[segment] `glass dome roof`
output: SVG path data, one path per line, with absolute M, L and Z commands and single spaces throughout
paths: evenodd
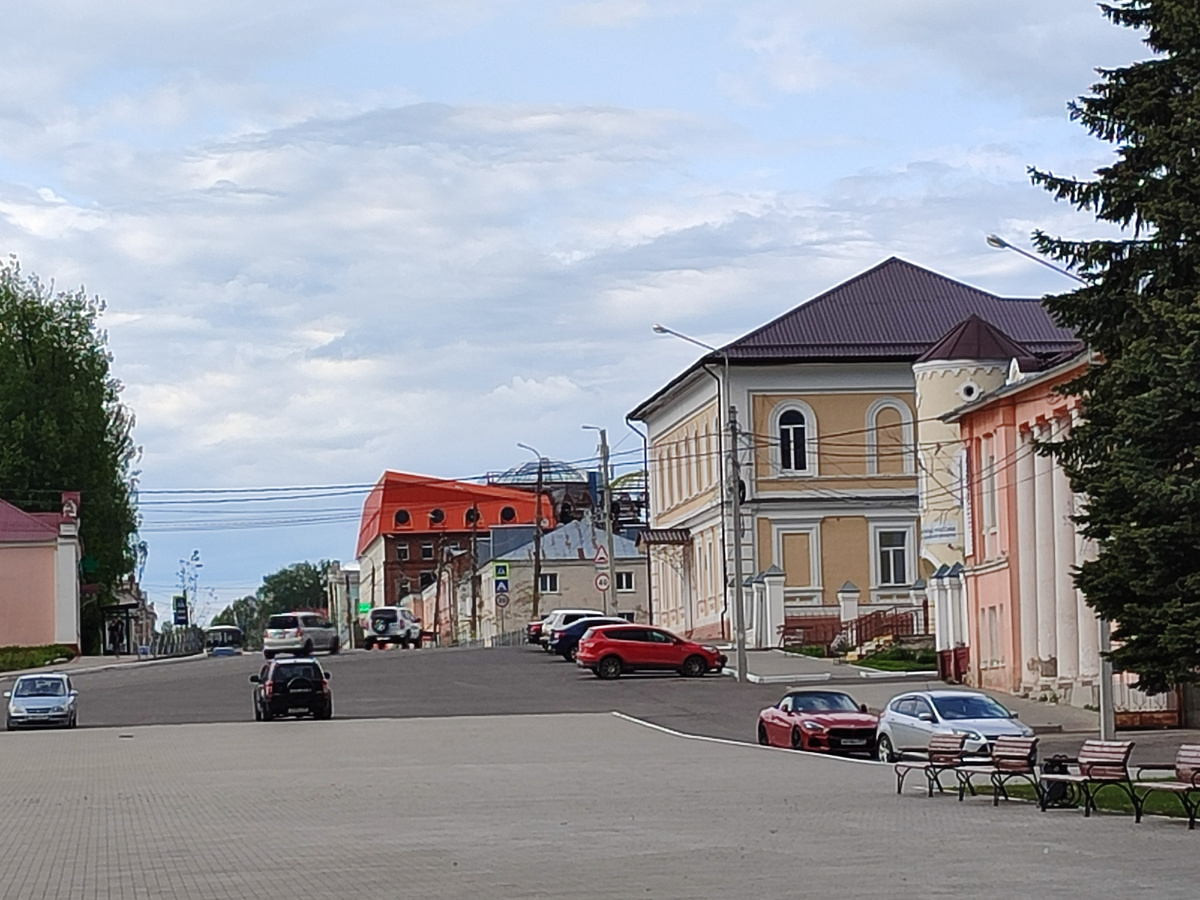
M 583 472 L 567 463 L 547 458 L 542 461 L 543 484 L 587 483 L 587 477 Z M 492 479 L 492 483 L 502 485 L 536 485 L 539 464 L 535 461 L 531 460 L 520 465 L 510 469 Z

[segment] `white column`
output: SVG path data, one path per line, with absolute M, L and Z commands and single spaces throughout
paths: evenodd
M 1019 667 L 1022 684 L 1037 683 L 1038 672 L 1028 669 L 1028 661 L 1038 658 L 1037 537 L 1035 522 L 1035 494 L 1034 475 L 1035 465 L 1031 433 L 1023 432 L 1020 436 L 1015 470 L 1016 488 L 1020 631 L 1015 640 L 1013 664 Z
M 1051 663 L 1056 657 L 1055 581 L 1054 577 L 1055 563 L 1054 520 L 1052 499 L 1053 485 L 1052 477 L 1053 463 L 1048 457 L 1038 454 L 1034 458 L 1034 509 L 1036 528 L 1037 616 L 1038 627 L 1037 642 L 1038 656 L 1043 668 L 1042 675 L 1053 671 Z M 1040 426 L 1036 435 L 1040 439 L 1045 439 L 1048 430 Z
M 1074 497 L 1067 477 L 1061 466 L 1054 464 L 1052 473 L 1053 493 L 1055 571 L 1054 576 L 1058 674 L 1060 679 L 1076 679 L 1079 674 L 1079 654 L 1078 601 L 1072 575 L 1075 559 L 1076 532 L 1072 517 L 1074 513 Z M 1057 424 L 1055 437 L 1060 440 L 1067 431 L 1066 422 Z

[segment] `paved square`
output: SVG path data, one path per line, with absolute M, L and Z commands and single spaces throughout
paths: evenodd
M 891 769 L 775 750 L 681 738 L 606 714 L 316 722 L 232 723 L 0 734 L 0 844 L 4 849 L 0 898 L 164 898 L 625 897 L 661 898 L 842 896 L 903 898 L 966 897 L 1194 898 L 1200 835 L 1179 822 L 1103 816 L 1085 820 L 1077 810 L 1041 814 L 1024 803 L 993 809 L 989 801 L 893 794 Z

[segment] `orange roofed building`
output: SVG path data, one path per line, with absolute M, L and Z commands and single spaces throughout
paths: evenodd
M 470 551 L 472 539 L 486 537 L 493 525 L 533 525 L 536 517 L 536 494 L 527 490 L 444 479 L 429 476 L 387 471 L 373 489 L 364 504 L 356 553 L 360 567 L 360 602 L 374 607 L 399 604 L 404 597 L 417 593 L 437 580 L 439 562 L 451 551 Z M 542 512 L 544 528 L 554 522 L 553 504 L 548 494 L 543 493 Z

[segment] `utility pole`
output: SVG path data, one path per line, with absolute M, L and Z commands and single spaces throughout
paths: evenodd
M 474 505 L 469 512 L 471 523 L 471 602 L 470 625 L 470 639 L 475 642 L 478 638 L 478 565 L 477 554 L 477 532 L 479 516 L 478 508 Z
M 606 429 L 584 425 L 585 429 L 598 431 L 600 440 L 600 469 L 603 513 L 602 520 L 606 536 L 607 565 L 606 570 L 608 586 L 604 593 L 604 610 L 607 615 L 616 615 L 618 611 L 614 575 L 614 534 L 615 522 L 612 513 L 612 496 L 609 466 L 609 450 Z
M 734 617 L 737 681 L 741 683 L 746 681 L 746 672 L 747 664 L 745 643 L 743 569 L 741 534 L 741 487 L 737 411 L 735 406 L 731 404 L 729 410 L 731 500 L 733 523 L 734 580 Z
M 539 452 L 536 485 L 534 544 L 534 561 L 532 607 L 532 614 L 535 621 L 540 618 L 540 598 L 541 552 L 543 507 L 543 458 Z
M 1111 638 L 1110 621 L 1106 618 L 1098 618 L 1099 634 L 1099 647 L 1101 655 L 1099 688 L 1100 726 L 1099 732 L 1101 740 L 1115 740 L 1115 718 L 1113 688 L 1113 665 L 1108 655 L 1111 650 Z

